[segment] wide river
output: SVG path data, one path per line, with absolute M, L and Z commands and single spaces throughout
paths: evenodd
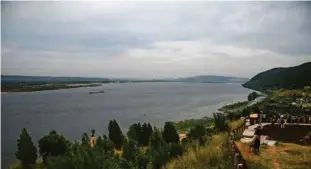
M 33 140 L 36 144 L 40 137 L 46 134 L 53 129 L 63 134 L 70 140 L 79 139 L 83 132 L 89 132 L 92 128 L 96 129 L 96 133 L 107 133 L 108 122 L 112 119 L 116 119 L 124 132 L 129 125 L 136 122 L 149 122 L 155 126 L 162 127 L 165 121 L 178 121 L 191 118 L 199 118 L 205 116 L 211 116 L 222 105 L 241 100 L 246 100 L 249 89 L 244 88 L 239 84 L 179 83 L 136 83 L 106 84 L 98 87 L 69 89 L 63 90 L 2 94 L 1 97 L 1 121 L 2 133 L 1 137 L 2 163 L 2 168 L 15 161 L 16 141 L 23 127 L 27 128 Z M 104 89 L 105 93 L 95 94 L 89 94 L 90 91 L 99 91 Z

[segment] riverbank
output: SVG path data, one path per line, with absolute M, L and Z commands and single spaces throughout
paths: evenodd
M 27 85 L 19 84 L 2 84 L 1 89 L 1 94 L 4 94 L 12 92 L 33 92 L 38 91 L 53 90 L 68 89 L 73 88 L 88 87 L 92 87 L 101 86 L 101 84 L 25 84 Z

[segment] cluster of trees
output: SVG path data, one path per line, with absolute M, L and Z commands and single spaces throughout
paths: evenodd
M 180 142 L 179 136 L 175 128 L 174 123 L 166 121 L 163 130 L 153 127 L 148 123 L 141 124 L 137 123 L 131 125 L 125 137 L 122 132 L 116 120 L 110 120 L 108 128 L 108 137 L 105 135 L 96 137 L 96 144 L 93 146 L 90 145 L 90 138 L 87 133 L 83 133 L 80 141 L 69 141 L 62 135 L 53 130 L 48 135 L 44 136 L 38 141 L 39 153 L 43 160 L 45 169 L 61 169 L 65 168 L 72 169 L 82 169 L 86 168 L 90 169 L 107 168 L 124 168 L 147 169 L 159 169 L 171 159 L 182 155 L 186 149 L 186 143 L 189 141 L 198 141 L 202 143 L 206 142 L 207 135 L 216 131 L 225 131 L 227 122 L 221 122 L 221 120 L 226 121 L 223 114 L 215 114 L 215 129 L 208 129 L 202 125 L 197 125 L 192 128 L 183 142 Z M 15 156 L 20 160 L 22 168 L 29 169 L 33 168 L 38 157 L 36 147 L 33 143 L 26 129 L 23 129 L 17 142 L 18 148 Z M 95 130 L 91 130 L 91 136 L 95 136 Z M 121 153 L 117 153 L 117 150 L 122 150 Z
M 149 141 L 149 139 L 153 131 L 152 127 L 149 123 L 145 123 L 142 125 L 139 123 L 134 123 L 129 127 L 129 131 L 127 133 L 128 138 L 129 138 L 136 141 L 139 145 L 143 146 L 147 146 Z
M 255 92 L 251 92 L 248 96 L 248 101 L 252 101 L 256 99 L 256 98 L 260 96 L 261 95 Z

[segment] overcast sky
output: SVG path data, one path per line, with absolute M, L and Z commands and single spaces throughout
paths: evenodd
M 1 40 L 2 74 L 19 75 L 81 76 L 98 77 L 118 77 L 147 78 L 180 77 L 199 75 L 222 75 L 244 77 L 250 77 L 262 71 L 275 67 L 294 66 L 311 60 L 311 2 L 279 2 L 275 3 L 267 2 L 130 2 L 108 2 L 1 2 Z

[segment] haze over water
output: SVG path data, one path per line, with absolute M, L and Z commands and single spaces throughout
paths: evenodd
M 2 166 L 6 166 L 15 161 L 16 142 L 22 128 L 26 127 L 36 144 L 39 139 L 53 129 L 65 135 L 67 139 L 80 139 L 83 132 L 89 132 L 94 128 L 97 134 L 107 133 L 108 123 L 110 119 L 116 119 L 125 133 L 130 124 L 137 122 L 149 122 L 154 126 L 162 127 L 165 121 L 177 121 L 192 118 L 199 118 L 205 116 L 211 116 L 221 105 L 240 100 L 245 100 L 250 90 L 244 88 L 239 84 L 218 84 L 178 83 L 125 83 L 121 84 L 106 84 L 100 87 L 88 88 L 80 88 L 64 90 L 46 91 L 23 93 L 11 93 L 2 95 Z M 99 91 L 104 89 L 106 93 L 98 94 L 89 94 L 90 91 Z

